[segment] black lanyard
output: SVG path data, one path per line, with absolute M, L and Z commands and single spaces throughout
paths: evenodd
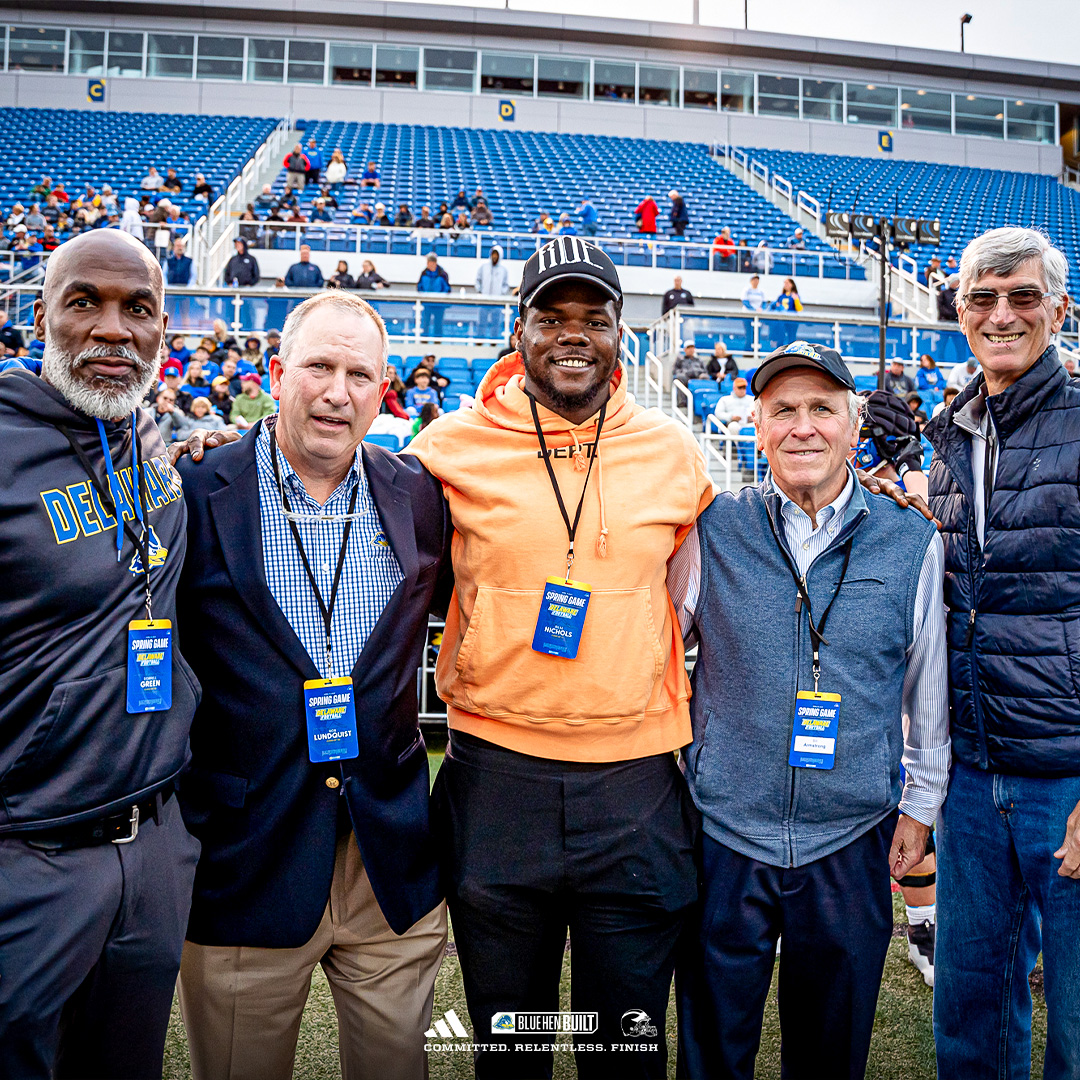
M 771 515 L 767 511 L 767 516 L 774 538 L 784 557 L 787 565 L 796 585 L 798 593 L 797 611 L 800 603 L 805 603 L 813 653 L 813 664 L 814 692 L 817 693 L 820 673 L 820 645 L 830 643 L 823 637 L 826 621 L 845 579 L 850 557 L 853 537 L 849 537 L 843 546 L 844 554 L 840 577 L 835 590 L 820 620 L 816 626 L 813 620 L 811 603 L 806 584 L 805 575 L 800 577 L 789 553 L 782 543 Z
M 145 603 L 148 620 L 152 620 L 151 601 L 152 603 L 149 545 L 149 503 L 140 443 L 134 419 L 132 429 L 134 469 L 138 474 L 137 479 L 133 477 L 132 490 L 133 498 L 139 501 L 143 510 L 141 535 L 135 531 L 118 508 L 111 493 L 101 481 L 85 451 L 68 428 L 62 425 L 56 425 L 59 431 L 66 437 L 101 501 L 102 507 L 116 519 L 118 528 L 122 528 L 132 541 L 141 558 L 145 585 Z M 121 481 L 117 477 L 117 484 L 121 486 Z
M 287 520 L 304 568 L 318 604 L 324 622 L 325 638 L 326 670 L 331 673 L 327 676 L 332 678 L 331 657 L 331 638 L 332 616 L 343 568 L 346 551 L 353 521 L 353 515 L 360 486 L 358 482 L 354 488 L 347 513 L 349 517 L 346 523 L 332 583 L 329 605 L 324 601 L 313 573 L 296 524 L 290 517 Z M 275 478 L 284 508 L 288 513 L 292 513 L 281 480 L 276 444 L 276 432 L 271 428 L 270 435 L 270 449 Z
M 567 530 L 569 545 L 567 555 L 566 581 L 569 582 L 570 572 L 574 559 L 574 547 L 575 537 L 594 461 L 597 455 L 599 439 L 606 414 L 607 400 L 602 404 L 599 413 L 596 434 L 588 464 L 588 468 L 573 523 L 571 523 L 550 459 L 539 419 L 536 402 L 532 394 L 526 390 L 530 403 L 533 420 L 544 462 L 562 516 Z

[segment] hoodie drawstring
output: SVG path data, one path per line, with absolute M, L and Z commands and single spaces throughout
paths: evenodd
M 606 558 L 608 553 L 607 544 L 608 530 L 606 526 L 602 460 L 599 451 L 599 443 L 597 443 L 596 450 L 598 478 L 598 486 L 601 530 L 596 542 L 596 551 L 599 558 Z
M 571 427 L 570 432 L 574 442 L 574 450 L 572 455 L 573 463 L 573 467 L 576 472 L 585 472 L 588 466 L 586 458 L 578 438 L 576 430 Z

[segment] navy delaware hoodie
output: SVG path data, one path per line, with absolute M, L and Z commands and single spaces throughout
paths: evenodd
M 186 511 L 178 474 L 167 463 L 164 444 L 150 415 L 140 410 L 138 430 L 152 526 L 151 573 L 154 618 L 173 621 L 172 709 L 139 715 L 126 713 L 128 622 L 145 618 L 145 576 L 133 566 L 134 544 L 125 534 L 121 560 L 117 562 L 116 523 L 104 507 L 58 424 L 70 429 L 107 487 L 104 460 L 96 421 L 72 408 L 59 392 L 29 371 L 10 371 L 0 375 L 0 834 L 34 831 L 117 813 L 172 781 L 187 764 L 189 728 L 201 689 L 180 655 L 174 597 L 186 546 Z M 105 423 L 113 462 L 129 501 L 132 488 L 131 423 L 126 418 L 121 424 Z

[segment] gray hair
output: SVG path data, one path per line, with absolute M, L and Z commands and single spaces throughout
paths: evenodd
M 1046 289 L 1056 300 L 1065 295 L 1068 278 L 1068 265 L 1065 255 L 1052 244 L 1046 233 L 1038 229 L 1011 226 L 988 230 L 967 245 L 961 258 L 959 271 L 961 300 L 964 293 L 988 273 L 1005 278 L 1014 273 L 1025 263 L 1034 259 L 1040 259 Z
M 358 317 L 371 319 L 375 324 L 380 336 L 381 377 L 385 378 L 388 364 L 389 342 L 386 326 L 376 310 L 366 301 L 350 293 L 339 290 L 327 290 L 309 297 L 290 312 L 284 323 L 277 355 L 280 362 L 284 365 L 293 349 L 304 321 L 311 312 L 320 307 L 330 306 L 350 312 Z
M 848 403 L 848 411 L 849 421 L 853 428 L 857 430 L 861 427 L 862 420 L 866 409 L 866 398 L 855 393 L 849 390 L 847 395 Z

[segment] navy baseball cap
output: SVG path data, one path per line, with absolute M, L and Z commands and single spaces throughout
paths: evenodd
M 854 381 L 840 353 L 832 349 L 799 339 L 774 351 L 765 358 L 754 374 L 751 383 L 751 392 L 756 398 L 771 379 L 780 372 L 792 367 L 813 367 L 823 371 L 853 393 L 856 389 Z
M 622 304 L 623 293 L 616 268 L 611 259 L 599 248 L 578 236 L 565 235 L 553 239 L 528 259 L 523 270 L 520 291 L 520 307 L 525 308 L 532 306 L 540 294 L 551 285 L 568 280 L 582 280 L 595 285 L 617 303 Z

